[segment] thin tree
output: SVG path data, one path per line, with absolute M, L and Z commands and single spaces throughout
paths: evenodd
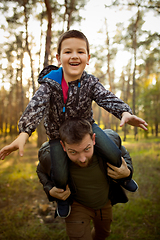
M 26 46 L 25 45 L 26 50 L 28 53 L 30 60 L 31 76 L 32 82 L 32 86 L 33 94 L 34 96 L 35 90 L 35 82 L 34 78 L 33 63 L 33 59 L 31 51 L 29 44 L 29 39 L 28 41 L 29 35 L 28 37 L 29 33 L 28 35 L 28 29 L 29 13 L 29 9 L 27 8 L 26 1 L 24 0 L 23 3 L 24 10 L 24 14 L 25 30 L 25 34 L 26 34 L 25 38 Z
M 45 50 L 44 63 L 44 67 L 48 66 L 49 64 L 48 65 L 49 60 L 51 44 L 51 36 L 52 20 L 52 10 L 51 5 L 49 0 L 45 0 L 44 2 L 45 2 L 47 17 L 48 24 L 47 27 L 46 37 Z M 38 137 L 37 142 L 37 146 L 40 147 L 44 141 L 45 142 L 47 139 L 47 137 L 44 126 L 43 127 L 44 122 L 44 118 L 39 125 L 37 129 Z

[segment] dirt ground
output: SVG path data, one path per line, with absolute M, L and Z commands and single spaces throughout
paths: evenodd
M 25 147 L 24 157 L 20 158 L 17 151 L 13 153 L 4 160 L 0 162 L 0 173 L 1 177 L 0 184 L 0 211 L 5 210 L 14 209 L 16 213 L 16 211 L 21 211 L 24 207 L 28 209 L 34 217 L 38 218 L 40 222 L 48 223 L 53 222 L 57 222 L 64 223 L 63 219 L 57 217 L 56 219 L 54 218 L 56 206 L 56 202 L 49 202 L 47 197 L 43 189 L 42 185 L 39 181 L 36 171 L 36 167 L 38 163 L 38 150 L 33 142 L 28 142 Z M 26 174 L 28 171 L 28 177 Z
M 38 240 L 44 239 L 53 240 L 68 240 L 65 230 L 65 225 L 64 220 L 58 217 L 55 220 L 54 216 L 56 207 L 56 203 L 49 202 L 36 173 L 36 167 L 38 163 L 38 150 L 34 142 L 27 142 L 25 149 L 24 156 L 22 159 L 17 152 L 12 153 L 4 161 L 0 161 L 0 239 L 5 240 L 27 240 L 31 239 Z M 160 212 L 160 192 L 159 188 L 160 174 L 160 141 L 155 142 L 125 143 L 124 144 L 133 157 L 133 163 L 135 172 L 134 177 L 139 185 L 139 189 L 137 193 L 133 194 L 127 194 L 130 200 L 128 204 L 121 205 L 117 204 L 113 209 L 114 213 L 114 221 L 112 225 L 112 230 L 113 234 L 107 239 L 114 240 L 143 240 L 158 240 L 160 236 L 160 227 L 159 229 L 160 220 L 159 216 Z M 1 140 L 0 145 L 0 149 L 4 145 Z

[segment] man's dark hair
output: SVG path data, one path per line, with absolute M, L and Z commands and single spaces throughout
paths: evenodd
M 92 127 L 90 123 L 87 120 L 79 118 L 71 118 L 73 119 L 66 120 L 61 126 L 59 130 L 60 135 L 60 139 L 61 139 L 63 143 L 72 144 L 81 142 L 82 140 L 86 135 L 87 134 L 89 134 L 91 137 L 92 139 L 93 134 Z
M 88 55 L 90 51 L 89 48 L 89 43 L 87 37 L 81 32 L 77 30 L 70 30 L 68 31 L 63 33 L 59 38 L 57 45 L 57 51 L 58 55 L 60 55 L 62 42 L 66 39 L 72 38 L 76 38 L 84 40 L 86 43 Z

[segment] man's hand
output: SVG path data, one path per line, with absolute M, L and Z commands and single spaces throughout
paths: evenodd
M 49 194 L 53 197 L 61 200 L 65 200 L 70 196 L 71 192 L 68 185 L 66 186 L 66 190 L 61 189 L 54 187 L 49 191 Z
M 106 164 L 109 166 L 107 169 L 108 176 L 114 179 L 119 179 L 128 177 L 130 175 L 130 171 L 123 157 L 122 158 L 122 163 L 120 167 L 119 168 L 114 166 L 109 163 Z M 110 169 L 111 168 L 113 169 Z
M 24 147 L 26 142 L 29 137 L 29 135 L 27 133 L 23 132 L 22 132 L 11 144 L 4 147 L 0 150 L 0 159 L 2 160 L 6 159 L 4 158 L 10 154 L 10 153 L 19 149 L 19 155 L 22 156 L 23 156 Z
M 136 116 L 137 115 L 132 115 L 128 112 L 123 112 L 122 114 L 122 118 L 120 123 L 120 127 L 121 127 L 126 123 L 128 123 L 130 125 L 142 128 L 142 129 L 147 131 L 148 130 L 147 128 L 148 124 L 142 119 Z

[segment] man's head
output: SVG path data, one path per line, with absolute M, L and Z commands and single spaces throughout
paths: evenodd
M 62 34 L 59 39 L 57 49 L 57 53 L 56 57 L 58 62 L 58 65 L 63 67 L 63 72 L 66 82 L 74 81 L 81 78 L 81 76 L 85 68 L 89 63 L 90 58 L 89 49 L 89 45 L 88 41 L 86 37 L 82 32 L 75 30 L 71 30 Z
M 95 135 L 92 130 L 92 127 L 88 121 L 84 119 L 74 118 L 69 120 L 68 120 L 63 123 L 59 130 L 61 141 L 62 146 L 64 151 L 66 151 L 67 154 L 71 161 L 80 166 L 81 167 L 87 167 L 91 160 L 93 155 L 95 142 Z

